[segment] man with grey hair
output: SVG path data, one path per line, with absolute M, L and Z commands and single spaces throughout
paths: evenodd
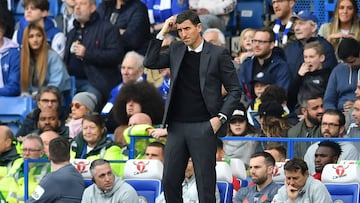
M 25 171 L 24 170 L 24 164 L 21 164 L 16 171 L 12 172 L 5 178 L 0 180 L 0 184 L 7 187 L 0 187 L 0 192 L 5 196 L 7 201 L 11 202 L 25 199 L 24 198 L 24 176 L 25 172 L 29 173 L 28 174 L 28 185 L 29 193 L 33 192 L 40 181 L 42 177 L 44 177 L 50 170 L 49 163 L 41 163 L 36 162 L 32 163 L 29 163 L 29 171 Z M 22 145 L 22 156 L 24 160 L 29 159 L 39 159 L 44 158 L 44 148 L 43 143 L 40 137 L 36 134 L 29 134 L 24 137 Z
M 69 74 L 76 77 L 76 88 L 77 92 L 90 92 L 97 96 L 98 106 L 101 109 L 106 102 L 109 93 L 120 81 L 118 66 L 123 57 L 123 48 L 118 30 L 109 22 L 102 21 L 96 9 L 96 0 L 75 0 L 74 13 L 74 28 L 68 33 L 65 51 L 64 61 L 68 68 Z
M 207 41 L 213 44 L 218 46 L 225 47 L 226 45 L 225 37 L 223 33 L 217 28 L 207 28 L 203 34 L 203 38 Z
M 304 10 L 299 12 L 291 17 L 294 24 L 293 25 L 296 40 L 287 44 L 285 48 L 285 55 L 293 78 L 297 78 L 299 69 L 303 65 L 309 65 L 304 63 L 304 45 L 309 42 L 315 41 L 319 41 L 324 48 L 325 52 L 325 59 L 322 65 L 324 69 L 333 69 L 337 64 L 337 60 L 335 54 L 334 48 L 326 39 L 322 37 L 317 35 L 318 25 L 318 19 L 312 12 Z
M 90 171 L 94 184 L 85 189 L 82 198 L 82 203 L 95 203 L 99 202 L 108 203 L 115 202 L 134 203 L 138 203 L 139 201 L 136 191 L 127 183 L 119 178 L 115 176 L 108 161 L 103 159 L 97 159 L 92 162 L 90 167 Z
M 131 52 L 127 52 L 122 62 L 121 67 L 121 72 L 122 82 L 114 88 L 111 91 L 111 97 L 106 104 L 102 110 L 101 113 L 107 117 L 106 125 L 108 130 L 108 132 L 113 132 L 116 127 L 118 127 L 118 126 L 114 120 L 112 112 L 112 110 L 116 97 L 119 93 L 122 86 L 128 84 L 135 82 L 138 82 L 143 80 L 142 76 L 144 72 L 144 68 L 143 63 L 144 57 L 138 53 L 134 51 L 129 51 Z

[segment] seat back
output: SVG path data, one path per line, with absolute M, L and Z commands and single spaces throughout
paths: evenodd
M 0 97 L 0 119 L 1 123 L 7 125 L 11 128 L 13 133 L 16 134 L 17 131 L 29 112 L 31 111 L 33 106 L 33 102 L 31 97 Z
M 248 178 L 247 177 L 245 166 L 244 162 L 240 159 L 236 158 L 231 158 L 230 161 L 230 166 L 232 173 L 233 176 L 237 178 L 244 179 Z
M 220 196 L 220 202 L 223 203 L 231 203 L 232 201 L 233 191 L 233 187 L 232 183 L 231 183 L 224 181 L 217 181 L 217 186 L 219 190 Z
M 327 183 L 360 183 L 360 166 L 359 166 L 355 164 L 326 164 L 324 168 L 322 174 L 322 179 L 321 177 L 322 182 Z
M 155 202 L 156 197 L 158 197 L 162 191 L 162 187 L 161 182 L 163 170 L 163 165 L 161 161 L 157 160 L 138 160 L 132 159 L 125 162 L 124 176 L 124 180 L 129 184 L 136 190 L 139 197 L 140 202 Z
M 259 28 L 264 27 L 264 18 L 263 20 L 264 12 L 264 5 L 262 0 L 239 0 L 237 3 L 236 8 L 236 12 L 234 12 L 235 17 L 240 31 L 246 28 Z
M 219 190 L 221 203 L 228 203 L 232 202 L 233 191 L 232 178 L 232 171 L 230 166 L 228 163 L 221 161 L 220 162 L 216 162 L 216 175 L 217 185 Z
M 333 202 L 336 203 L 342 203 L 340 202 L 347 203 L 359 203 L 359 185 L 358 183 L 354 183 L 350 184 L 349 183 L 345 184 L 346 183 L 325 183 L 325 185 L 331 196 Z
M 227 182 L 232 183 L 232 171 L 230 165 L 228 163 L 221 161 L 217 162 L 216 163 L 216 180 L 219 181 L 223 181 Z
M 272 177 L 273 181 L 281 185 L 283 185 L 285 180 L 285 176 L 284 169 L 285 162 L 276 162 L 275 167 L 273 169 L 273 175 Z
M 70 163 L 74 166 L 83 177 L 85 179 L 91 179 L 90 168 L 90 166 L 93 160 L 81 159 L 70 159 Z

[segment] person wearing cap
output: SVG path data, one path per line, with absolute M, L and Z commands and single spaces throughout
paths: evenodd
M 327 86 L 328 80 L 332 69 L 326 68 L 322 68 L 325 60 L 325 50 L 323 45 L 318 41 L 313 41 L 305 44 L 303 48 L 304 57 L 304 61 L 298 71 L 293 81 L 291 86 L 291 90 L 288 94 L 288 103 L 290 108 L 295 112 L 299 113 L 299 103 L 298 99 L 305 93 L 319 94 L 324 95 Z
M 249 102 L 255 98 L 255 95 L 253 85 L 251 82 L 257 74 L 264 75 L 268 75 L 272 83 L 282 87 L 287 91 L 290 85 L 291 81 L 291 77 L 290 73 L 289 68 L 284 58 L 284 56 L 277 51 L 273 51 L 275 46 L 275 34 L 271 29 L 267 28 L 263 28 L 256 31 L 252 40 L 252 46 L 254 53 L 254 57 L 248 58 L 241 64 L 238 74 L 240 85 L 247 98 L 248 102 Z
M 247 111 L 247 115 L 249 123 L 255 127 L 256 129 L 260 129 L 260 124 L 256 115 L 258 111 L 259 105 L 261 104 L 261 100 L 260 98 L 262 94 L 266 89 L 269 86 L 274 83 L 273 79 L 271 78 L 270 74 L 262 72 L 257 73 L 254 78 L 251 82 L 254 86 L 254 90 L 253 90 L 256 97 L 256 98 L 251 101 L 248 107 Z
M 66 124 L 69 128 L 69 137 L 73 138 L 79 134 L 82 130 L 82 119 L 86 112 L 93 112 L 97 104 L 97 99 L 95 95 L 89 92 L 81 92 L 76 94 L 73 98 L 71 106 L 71 117 L 70 121 Z
M 325 92 L 324 99 L 324 105 L 325 109 L 337 109 L 344 112 L 344 107 L 345 103 L 349 101 L 353 101 L 355 97 L 355 92 L 357 85 L 357 83 L 360 79 L 359 73 L 360 63 L 360 46 L 359 42 L 352 38 L 343 38 L 338 47 L 337 54 L 339 58 L 344 63 L 339 63 L 332 71 L 330 75 L 327 87 Z
M 289 122 L 285 119 L 286 113 L 280 103 L 279 103 L 275 101 L 268 101 L 270 102 L 265 102 L 260 104 L 258 113 L 260 117 L 260 121 L 262 130 L 266 137 L 287 137 L 287 132 L 290 127 L 291 127 Z
M 286 113 L 280 103 L 279 103 L 275 101 L 272 101 L 268 102 L 264 102 L 260 104 L 258 113 L 260 118 L 261 128 L 264 135 L 264 136 L 269 137 L 287 137 L 287 133 L 291 126 L 291 125 L 286 118 Z M 272 144 L 274 142 L 261 142 L 259 148 L 258 146 L 258 150 L 261 149 L 261 151 L 265 150 L 268 144 Z M 286 147 L 286 143 L 280 143 L 285 147 Z
M 334 48 L 327 40 L 322 37 L 317 35 L 318 24 L 318 20 L 316 16 L 312 12 L 305 10 L 303 10 L 292 16 L 293 23 L 296 40 L 288 44 L 285 48 L 285 55 L 291 71 L 292 79 L 296 77 L 300 68 L 304 62 L 304 55 L 303 53 L 304 49 L 304 45 L 309 42 L 315 41 L 319 41 L 323 46 L 325 50 L 325 59 L 323 63 L 323 69 L 328 69 L 326 68 L 333 69 L 337 64 L 337 60 L 335 54 Z
M 260 132 L 253 126 L 248 122 L 245 108 L 243 105 L 239 105 L 239 107 L 234 110 L 230 118 L 229 126 L 227 136 L 251 137 L 255 137 L 260 136 Z M 241 159 L 248 166 L 251 154 L 255 152 L 256 147 L 258 144 L 257 142 L 249 141 L 237 141 L 225 140 L 223 143 L 223 148 L 225 152 L 225 157 L 236 158 Z

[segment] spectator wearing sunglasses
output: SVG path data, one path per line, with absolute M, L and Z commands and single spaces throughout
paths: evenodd
M 71 118 L 67 124 L 66 124 L 69 128 L 69 137 L 73 138 L 79 134 L 82 130 L 82 121 L 85 114 L 85 113 L 89 112 L 93 112 L 97 104 L 97 99 L 95 95 L 91 93 L 87 92 L 81 92 L 76 94 L 73 98 L 71 106 L 71 112 L 70 116 Z

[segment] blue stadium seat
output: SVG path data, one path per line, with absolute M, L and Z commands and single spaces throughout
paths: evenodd
M 133 187 L 136 191 L 139 197 L 139 202 L 155 202 L 157 196 L 158 197 L 162 191 L 161 181 L 156 179 L 139 180 L 131 179 L 125 179 L 125 181 Z
M 161 183 L 163 168 L 162 162 L 158 160 L 136 160 L 132 159 L 127 161 L 125 165 L 123 179 L 135 189 L 139 197 L 139 202 L 155 202 L 155 199 L 160 195 L 162 191 L 162 187 Z
M 8 125 L 12 130 L 14 134 L 17 132 L 20 126 L 26 117 L 27 114 L 31 111 L 33 106 L 33 102 L 31 97 L 0 97 L 0 123 L 3 124 Z
M 224 181 L 217 181 L 217 185 L 220 193 L 220 203 L 231 203 L 232 201 L 233 191 L 233 187 L 232 183 L 231 183 Z
M 15 5 L 14 16 L 16 22 L 17 22 L 21 19 L 20 18 L 24 16 L 23 0 L 19 0 L 17 4 Z
M 359 184 L 357 183 L 325 183 L 325 185 L 330 194 L 332 198 L 333 202 L 355 203 L 359 203 Z
M 56 1 L 52 0 L 54 1 L 49 1 L 50 5 L 49 10 L 49 16 L 53 16 L 55 17 L 59 14 L 60 10 L 60 8 L 59 1 L 55 0 Z
M 236 9 L 233 15 L 237 22 L 237 26 L 240 31 L 246 28 L 259 28 L 264 27 L 264 23 L 263 25 L 264 19 L 263 20 L 264 12 L 264 4 L 262 0 L 251 0 L 253 1 L 247 0 L 239 0 L 236 5 Z

